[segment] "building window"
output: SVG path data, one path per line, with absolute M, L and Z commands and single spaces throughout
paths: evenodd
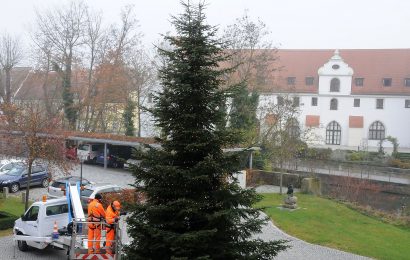
M 314 77 L 306 77 L 305 79 L 305 83 L 308 87 L 309 86 L 314 84 Z
M 298 120 L 294 118 L 290 118 L 292 119 L 289 119 L 286 125 L 286 128 L 290 138 L 293 139 L 298 139 L 300 136 L 300 129 Z
M 364 84 L 364 78 L 355 78 L 355 86 L 363 86 Z
M 335 121 L 331 121 L 326 128 L 326 144 L 339 145 L 340 145 L 341 141 L 341 128 L 339 124 Z
M 410 87 L 410 78 L 405 78 L 404 83 L 406 87 Z
M 287 80 L 287 84 L 290 85 L 295 85 L 296 77 L 288 77 Z
M 331 98 L 330 105 L 330 110 L 338 110 L 338 103 L 337 99 L 333 98 L 332 100 Z
M 405 108 L 410 108 L 410 100 L 405 100 Z
M 318 98 L 316 97 L 312 97 L 311 102 L 311 106 L 317 106 L 318 100 Z
M 293 97 L 293 106 L 295 107 L 299 107 L 300 105 L 300 98 L 298 97 Z
M 376 99 L 376 109 L 383 109 L 384 107 L 384 100 L 382 99 Z
M 277 99 L 278 106 L 283 106 L 284 104 L 284 98 L 282 96 L 278 96 Z
M 354 99 L 354 107 L 360 107 L 360 99 Z
M 339 92 L 340 90 L 340 80 L 338 78 L 334 78 L 331 80 L 330 87 L 330 92 Z
M 388 87 L 392 85 L 392 78 L 383 78 L 383 86 Z
M 369 132 L 369 140 L 381 140 L 385 138 L 385 128 L 383 124 L 379 121 L 375 121 L 370 125 Z
M 341 67 L 337 64 L 335 64 L 331 67 L 335 70 L 336 70 L 340 68 Z

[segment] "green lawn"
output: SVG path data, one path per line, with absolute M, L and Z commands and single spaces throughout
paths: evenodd
M 6 200 L 2 198 L 0 198 L 0 211 L 4 211 L 10 213 L 14 215 L 19 216 L 24 213 L 24 205 L 21 201 L 21 198 L 19 197 L 9 196 Z
M 18 217 L 22 214 L 24 213 L 24 205 L 19 197 L 15 197 L 11 196 L 10 197 L 6 199 L 0 198 L 0 211 L 2 211 L 10 213 Z M 12 229 L 8 229 L 4 230 L 0 230 L 0 237 L 10 235 L 12 234 Z
M 364 215 L 341 204 L 334 201 L 310 195 L 296 194 L 298 198 L 298 205 L 301 209 L 296 210 L 292 212 L 281 210 L 277 208 L 282 202 L 283 195 L 275 194 L 264 194 L 264 199 L 255 206 L 260 207 L 266 207 L 265 211 L 277 226 L 289 234 L 311 243 L 322 245 L 361 255 L 367 256 L 379 259 L 410 259 L 410 228 L 394 226 Z

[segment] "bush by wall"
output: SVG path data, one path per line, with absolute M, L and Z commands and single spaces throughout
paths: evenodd
M 14 224 L 15 221 L 18 217 L 9 213 L 0 211 L 0 230 L 4 230 L 10 228 L 11 228 L 15 225 Z

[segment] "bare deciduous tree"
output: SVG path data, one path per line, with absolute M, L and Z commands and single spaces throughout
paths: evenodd
M 259 19 L 255 21 L 250 17 L 246 9 L 244 13 L 241 17 L 237 18 L 233 24 L 227 26 L 224 32 L 223 38 L 227 41 L 227 48 L 231 51 L 230 55 L 231 55 L 229 62 L 231 67 L 237 67 L 236 73 L 229 75 L 228 82 L 230 84 L 245 81 L 249 89 L 253 91 L 272 85 L 272 72 L 276 69 L 275 65 L 276 59 L 276 49 L 268 38 L 271 33 L 264 22 Z
M 71 2 L 67 5 L 64 5 L 56 8 L 42 11 L 36 11 L 37 36 L 34 40 L 39 42 L 38 46 L 42 46 L 44 42 L 50 43 L 52 47 L 51 54 L 52 58 L 53 69 L 59 72 L 62 80 L 62 96 L 65 114 L 71 128 L 75 128 L 77 117 L 77 111 L 74 105 L 74 98 L 71 86 L 72 70 L 73 62 L 79 50 L 78 48 L 83 44 L 83 38 L 85 31 L 87 6 L 81 2 Z
M 14 134 L 14 140 L 17 140 L 16 145 L 10 146 L 2 151 L 3 153 L 13 155 L 19 155 L 24 157 L 28 168 L 28 176 L 26 190 L 25 208 L 27 211 L 29 200 L 30 185 L 33 165 L 37 161 L 46 164 L 50 175 L 57 169 L 67 174 L 72 165 L 65 159 L 65 148 L 64 144 L 65 140 L 61 125 L 61 119 L 48 117 L 44 110 L 44 106 L 36 102 L 28 102 L 23 104 L 3 104 L 1 108 L 5 112 L 7 124 L 7 132 L 11 138 Z M 43 186 L 48 185 L 48 180 Z
M 23 56 L 22 47 L 19 38 L 13 36 L 8 33 L 4 33 L 1 38 L 0 43 L 0 62 L 1 68 L 5 74 L 5 85 L 3 99 L 5 103 L 11 103 L 11 72 L 14 67 L 22 60 Z

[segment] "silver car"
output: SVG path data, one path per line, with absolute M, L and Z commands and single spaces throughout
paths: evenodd
M 88 204 L 94 199 L 96 194 L 99 193 L 102 195 L 105 193 L 115 192 L 118 193 L 122 192 L 123 190 L 124 189 L 119 186 L 114 184 L 91 184 L 87 186 L 81 191 L 81 201 L 83 209 L 87 209 Z
M 49 186 L 48 189 L 48 197 L 53 198 L 64 196 L 64 191 L 66 183 L 68 181 L 70 185 L 74 185 L 78 182 L 80 182 L 80 177 L 76 176 L 68 176 L 66 177 L 60 178 L 52 181 Z M 84 178 L 83 177 L 82 182 L 82 186 L 84 186 L 92 184 L 93 183 Z

